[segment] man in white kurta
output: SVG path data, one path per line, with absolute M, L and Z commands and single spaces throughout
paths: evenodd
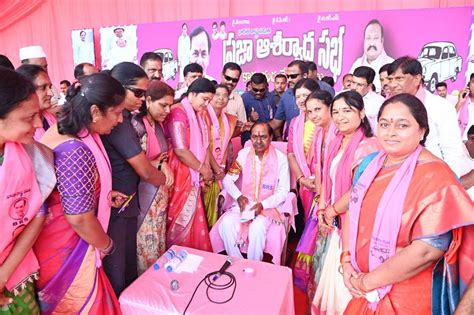
M 245 238 L 242 234 L 242 210 L 255 211 L 255 218 L 251 221 L 248 231 L 248 239 L 247 258 L 253 260 L 262 260 L 269 228 L 274 224 L 281 225 L 283 221 L 283 206 L 288 197 L 290 186 L 290 176 L 287 156 L 270 145 L 272 136 L 266 123 L 256 123 L 251 130 L 252 147 L 246 147 L 239 152 L 237 159 L 229 172 L 223 180 L 223 186 L 232 199 L 227 211 L 220 220 L 220 224 L 216 224 L 215 228 L 223 242 L 228 255 L 235 257 L 242 257 L 240 246 Z M 275 254 L 281 255 L 281 247 L 280 252 Z M 236 184 L 240 180 L 240 185 Z
M 425 89 L 422 83 L 422 67 L 418 60 L 410 57 L 401 57 L 393 62 L 388 69 L 388 74 L 390 78 L 390 90 L 392 96 L 404 93 L 408 93 L 414 95 L 424 104 L 428 114 L 429 130 L 425 145 L 426 149 L 447 163 L 456 175 L 460 177 L 470 171 L 469 164 L 464 152 L 459 125 L 455 108 L 449 104 L 447 100 L 431 93 Z
M 378 94 L 373 92 L 372 88 L 375 77 L 375 72 L 372 68 L 365 66 L 360 66 L 354 70 L 352 82 L 351 89 L 359 93 L 363 97 L 364 105 L 364 110 L 367 117 L 371 126 L 373 132 L 375 133 L 377 125 L 377 117 L 379 110 L 381 106 L 385 100 L 385 98 Z

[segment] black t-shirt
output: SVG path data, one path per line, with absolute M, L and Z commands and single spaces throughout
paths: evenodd
M 136 132 L 131 123 L 132 116 L 130 112 L 123 110 L 123 122 L 115 127 L 109 135 L 101 136 L 105 148 L 109 157 L 112 169 L 112 189 L 123 193 L 129 196 L 136 193 L 131 201 L 124 211 L 119 214 L 117 208 L 112 208 L 112 214 L 125 217 L 131 217 L 138 216 L 139 212 L 139 207 L 137 191 L 140 178 L 127 160 L 136 156 L 142 152 L 139 139 Z

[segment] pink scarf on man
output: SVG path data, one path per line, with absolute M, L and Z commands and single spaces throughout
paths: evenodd
M 146 155 L 149 160 L 152 160 L 159 156 L 162 151 L 157 137 L 156 136 L 154 128 L 152 126 L 148 120 L 147 117 L 143 117 L 143 121 L 147 135 L 146 150 Z M 157 123 L 159 122 L 154 122 Z
M 278 182 L 278 159 L 276 151 L 274 147 L 270 145 L 261 162 L 261 167 L 260 172 L 257 173 L 254 160 L 256 156 L 255 151 L 252 146 L 248 154 L 244 165 L 243 166 L 244 169 L 242 173 L 243 175 L 241 187 L 241 191 L 243 195 L 249 198 L 250 202 L 254 202 L 256 203 L 261 202 L 273 194 Z M 257 193 L 255 192 L 258 185 Z
M 201 164 L 205 161 L 206 155 L 207 150 L 209 145 L 209 140 L 207 132 L 207 128 L 203 119 L 200 113 L 195 112 L 187 97 L 185 97 L 181 102 L 187 116 L 190 128 L 190 150 Z M 199 172 L 191 168 L 189 168 L 193 185 L 195 186 L 199 186 Z
M 37 215 L 43 202 L 43 198 L 35 174 L 32 161 L 25 149 L 21 144 L 13 142 L 6 142 L 4 148 L 4 160 L 3 164 L 0 168 L 0 198 L 0 221 L 2 225 L 0 232 L 0 266 L 7 259 L 15 244 L 17 238 L 25 228 Z M 39 264 L 31 248 L 6 283 L 6 288 L 11 291 L 26 278 L 33 273 L 38 271 Z
M 337 200 L 352 187 L 352 165 L 354 161 L 356 151 L 359 145 L 365 137 L 360 127 L 352 136 L 343 153 L 340 161 L 337 167 L 336 173 L 335 192 L 334 200 Z M 329 144 L 323 167 L 323 186 L 325 189 L 325 204 L 330 206 L 332 198 L 331 197 L 333 184 L 330 175 L 330 170 L 332 161 L 337 154 L 343 141 L 344 135 L 338 131 L 334 139 Z
M 402 218 L 406 195 L 414 173 L 418 158 L 422 150 L 422 146 L 418 145 L 416 149 L 403 163 L 389 183 L 378 205 L 370 243 L 370 253 L 376 253 L 369 256 L 369 271 L 373 271 L 380 265 L 388 259 L 396 254 L 396 246 Z M 366 193 L 370 186 L 381 169 L 387 156 L 388 155 L 382 150 L 369 164 L 360 177 L 357 183 L 352 190 L 349 207 L 350 219 L 350 245 L 351 261 L 352 265 L 357 272 L 361 272 L 356 260 L 356 246 L 359 224 L 359 218 L 361 210 L 361 206 Z M 388 285 L 377 289 L 379 300 L 391 291 L 392 285 Z M 369 303 L 369 306 L 374 312 L 377 307 L 378 301 Z
M 100 191 L 97 218 L 105 232 L 107 233 L 111 210 L 112 175 L 110 161 L 99 135 L 95 133 L 92 134 L 85 130 L 79 132 L 79 136 L 91 151 L 95 158 L 100 180 Z M 96 267 L 100 267 L 102 264 L 99 251 L 96 249 Z
M 470 97 L 467 97 L 466 101 L 465 102 L 460 109 L 458 115 L 458 121 L 461 132 L 461 136 L 463 136 L 468 124 L 469 120 L 469 112 L 468 107 L 469 109 L 469 103 Z
M 211 105 L 208 105 L 207 108 L 212 124 L 212 129 L 213 151 L 212 153 L 217 163 L 220 165 L 223 163 L 224 154 L 226 150 L 230 140 L 231 135 L 230 134 L 230 127 L 228 119 L 224 112 L 221 113 L 221 118 L 223 123 L 224 131 L 224 137 L 225 138 L 221 139 L 220 126 L 219 119 Z M 218 153 L 214 150 L 218 147 L 220 148 L 220 152 Z
M 56 124 L 57 120 L 55 116 L 49 112 L 48 111 L 44 111 L 43 113 L 42 111 L 43 118 L 45 118 L 48 123 L 50 127 L 54 124 Z M 44 128 L 44 127 L 40 128 L 37 128 L 35 132 L 34 138 L 36 141 L 40 141 L 46 131 Z

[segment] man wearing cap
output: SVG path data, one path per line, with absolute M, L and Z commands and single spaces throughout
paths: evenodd
M 46 72 L 47 81 L 50 83 L 51 81 L 49 77 L 48 70 L 48 64 L 46 54 L 41 46 L 35 45 L 37 46 L 29 46 L 20 48 L 19 52 L 19 56 L 22 64 L 28 64 L 37 65 L 43 68 Z M 57 106 L 59 105 L 60 93 L 58 89 L 52 84 L 49 91 L 52 92 L 52 96 L 50 100 L 51 106 L 48 110 L 49 113 L 45 114 L 50 121 L 55 121 L 55 114 L 58 110 Z M 48 128 L 43 128 L 46 130 Z

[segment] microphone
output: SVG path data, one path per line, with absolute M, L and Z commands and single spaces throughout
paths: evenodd
M 212 281 L 216 281 L 233 263 L 233 259 L 230 257 L 228 257 L 225 262 L 219 270 L 214 276 L 212 280 Z

